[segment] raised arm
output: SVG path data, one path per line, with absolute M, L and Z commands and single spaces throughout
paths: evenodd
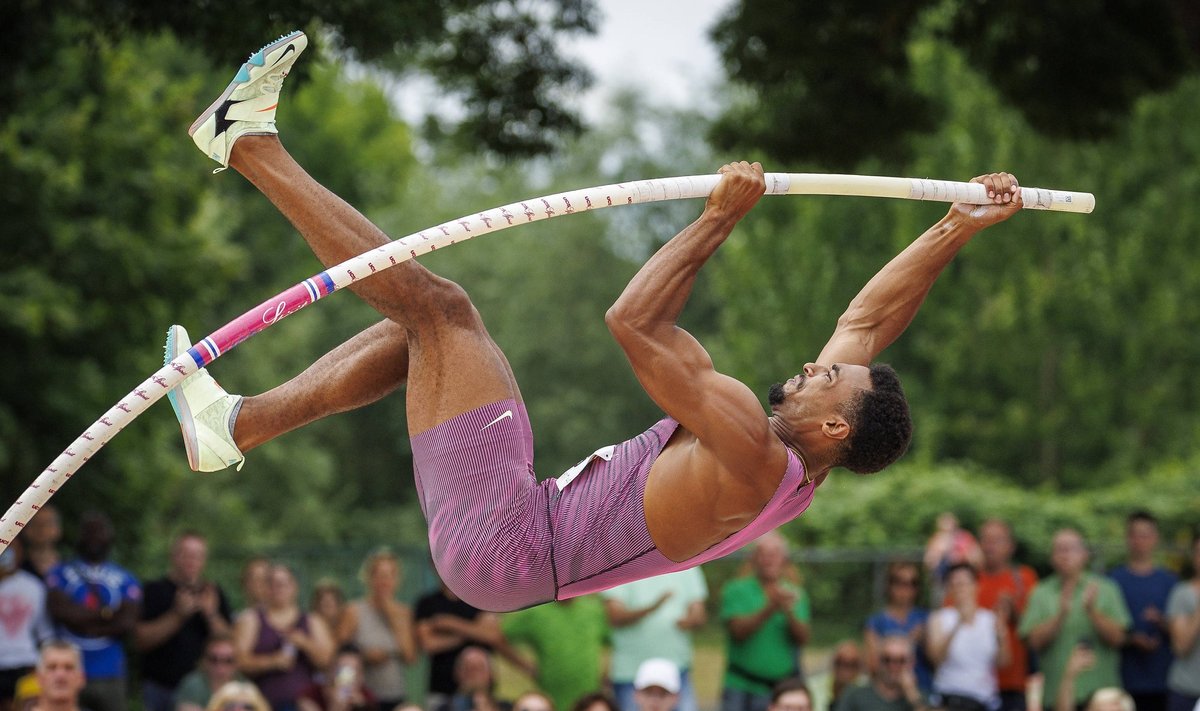
M 735 225 L 758 201 L 766 189 L 761 165 L 742 162 L 721 167 L 722 178 L 711 194 L 700 218 L 669 241 L 641 268 L 606 315 L 606 324 L 627 356 L 643 388 L 662 409 L 703 441 L 721 441 L 721 450 L 714 449 L 718 457 L 756 457 L 761 461 L 762 443 L 770 432 L 758 399 L 742 383 L 716 372 L 709 356 L 698 341 L 676 323 L 690 295 L 699 270 L 729 235 Z
M 1008 218 L 1022 206 L 1021 197 L 1016 178 L 1009 173 L 994 173 L 971 180 L 986 185 L 993 203 L 989 205 L 954 204 L 946 216 L 927 230 L 874 276 L 852 301 L 838 321 L 834 334 L 821 352 L 817 363 L 828 366 L 837 363 L 869 364 L 908 327 L 942 269 L 979 230 Z

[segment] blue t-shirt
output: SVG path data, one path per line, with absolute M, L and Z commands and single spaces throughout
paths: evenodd
M 1144 613 L 1149 606 L 1156 608 L 1164 623 L 1168 598 L 1171 590 L 1178 580 L 1176 575 L 1162 568 L 1157 568 L 1148 575 L 1137 575 L 1123 565 L 1110 572 L 1109 576 L 1121 591 L 1133 621 L 1130 632 L 1141 632 L 1155 637 L 1160 645 L 1152 652 L 1145 652 L 1127 645 L 1121 649 L 1120 668 L 1123 687 L 1132 693 L 1161 693 L 1167 690 L 1167 673 L 1173 659 L 1168 638 L 1159 625 L 1145 619 Z
M 920 625 L 927 625 L 929 615 L 927 610 L 920 608 L 911 609 L 903 622 L 899 622 L 881 610 L 869 617 L 865 627 L 881 638 L 886 636 L 903 635 L 907 636 L 911 630 Z M 923 642 L 915 646 L 915 674 L 919 688 L 926 693 L 932 689 L 932 666 L 925 654 Z
M 108 561 L 93 565 L 78 560 L 54 566 L 47 574 L 46 581 L 48 588 L 61 590 L 74 602 L 89 609 L 109 609 L 115 611 L 125 600 L 140 601 L 142 592 L 138 581 L 126 570 Z M 57 631 L 61 637 L 78 645 L 83 653 L 84 669 L 88 679 L 124 678 L 125 674 L 125 656 L 120 637 L 85 637 L 74 634 L 60 624 Z

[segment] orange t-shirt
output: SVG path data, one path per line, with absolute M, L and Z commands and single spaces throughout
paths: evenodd
M 1000 691 L 1023 691 L 1029 671 L 1028 651 L 1017 635 L 1018 622 L 1025 609 L 1030 593 L 1037 583 L 1037 575 L 1029 566 L 1019 565 L 994 573 L 979 571 L 977 603 L 982 607 L 995 610 L 999 600 L 1005 593 L 1011 596 L 1013 605 L 1008 627 L 1011 655 L 1010 663 L 998 669 L 998 683 Z

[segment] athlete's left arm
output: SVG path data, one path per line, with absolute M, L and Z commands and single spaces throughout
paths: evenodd
M 984 184 L 992 201 L 989 205 L 954 204 L 945 217 L 926 231 L 886 265 L 866 284 L 839 319 L 835 331 L 817 359 L 818 364 L 829 366 L 835 363 L 868 365 L 908 327 L 942 270 L 976 233 L 1015 214 L 1022 205 L 1021 195 L 1016 178 L 1009 173 L 994 173 L 974 178 L 971 182 Z
M 708 354 L 695 338 L 676 323 L 692 290 L 699 270 L 729 235 L 739 220 L 757 203 L 766 189 L 761 165 L 743 162 L 724 166 L 720 171 L 723 176 L 710 196 L 701 216 L 666 244 L 646 262 L 606 314 L 606 324 L 625 353 L 645 391 L 668 414 L 703 441 L 723 460 L 742 459 L 741 466 L 754 463 L 743 458 L 760 458 L 769 430 L 759 401 L 742 383 L 716 372 Z

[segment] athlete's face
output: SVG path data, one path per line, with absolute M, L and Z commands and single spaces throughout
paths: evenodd
M 772 385 L 768 393 L 769 403 L 776 414 L 788 414 L 803 417 L 821 417 L 837 411 L 842 404 L 850 401 L 858 391 L 871 389 L 870 372 L 868 368 L 861 365 L 838 363 L 827 366 L 815 363 L 807 363 L 799 373 L 784 382 Z

